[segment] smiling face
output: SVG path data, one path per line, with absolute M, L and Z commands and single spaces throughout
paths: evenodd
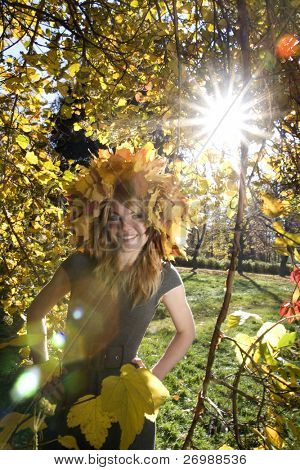
M 112 236 L 118 240 L 121 251 L 125 251 L 140 252 L 140 251 L 148 240 L 148 235 L 145 233 L 147 229 L 145 222 L 145 214 L 139 204 L 131 202 L 130 204 L 126 204 L 126 206 L 117 201 L 113 201 L 108 221 L 109 230 Z

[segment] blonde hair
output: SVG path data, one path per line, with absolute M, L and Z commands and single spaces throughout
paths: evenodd
M 148 236 L 147 242 L 142 248 L 133 264 L 128 269 L 121 271 L 118 270 L 118 263 L 120 251 L 119 242 L 110 234 L 108 223 L 113 201 L 116 200 L 121 203 L 125 203 L 128 208 L 138 207 L 143 210 L 143 201 L 136 199 L 134 195 L 135 189 L 130 182 L 121 182 L 115 186 L 114 199 L 109 199 L 103 200 L 100 204 L 100 210 L 99 217 L 95 218 L 90 227 L 90 235 L 88 241 L 84 245 L 84 251 L 97 260 L 94 272 L 96 279 L 103 290 L 111 295 L 113 299 L 117 299 L 118 295 L 122 290 L 129 294 L 133 307 L 143 301 L 150 299 L 157 291 L 160 285 L 163 253 L 161 238 L 160 233 L 153 226 L 148 225 L 146 232 Z

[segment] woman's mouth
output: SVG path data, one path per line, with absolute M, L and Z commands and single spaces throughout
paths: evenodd
M 129 236 L 123 236 L 122 239 L 126 241 L 129 240 L 135 239 L 137 236 L 138 235 L 133 235 Z

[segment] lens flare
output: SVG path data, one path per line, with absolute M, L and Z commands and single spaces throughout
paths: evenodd
M 276 56 L 282 59 L 288 59 L 300 54 L 300 46 L 299 41 L 300 43 L 299 37 L 298 37 L 294 34 L 285 34 L 279 38 L 275 47 L 275 52 Z
M 52 339 L 52 343 L 55 348 L 59 349 L 63 348 L 63 347 L 65 343 L 65 335 L 61 332 L 56 332 L 58 333 L 53 333 Z
M 76 320 L 78 320 L 82 318 L 83 314 L 83 310 L 79 308 L 75 309 L 72 313 L 73 318 Z
M 40 380 L 41 376 L 39 368 L 36 366 L 32 366 L 29 370 L 25 370 L 18 378 L 12 388 L 10 394 L 12 400 L 17 403 L 28 398 L 32 396 L 36 393 L 38 389 L 40 384 Z

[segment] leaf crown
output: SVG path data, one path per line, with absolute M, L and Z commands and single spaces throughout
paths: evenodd
M 131 193 L 137 199 L 142 201 L 145 208 L 147 223 L 160 233 L 164 258 L 171 260 L 176 256 L 182 256 L 186 258 L 185 244 L 186 244 L 187 231 L 191 224 L 191 220 L 189 214 L 187 197 L 181 192 L 181 183 L 178 175 L 166 172 L 167 159 L 158 155 L 152 143 L 148 142 L 145 146 L 135 151 L 125 146 L 118 147 L 114 154 L 107 150 L 98 150 L 98 156 L 94 156 L 89 167 L 80 169 L 76 179 L 69 183 L 66 189 L 66 197 L 69 202 L 69 209 L 65 224 L 73 231 L 73 240 L 78 248 L 82 246 L 89 240 L 91 232 L 90 228 L 95 218 L 99 217 L 101 209 L 106 201 L 114 199 L 116 187 L 122 185 L 124 189 L 131 188 Z

